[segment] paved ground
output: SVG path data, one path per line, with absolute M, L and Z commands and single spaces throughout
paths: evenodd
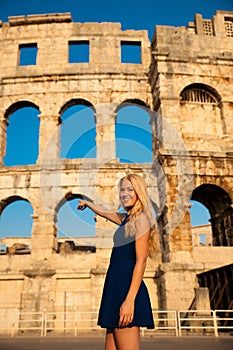
M 83 337 L 71 338 L 23 338 L 19 337 L 13 338 L 0 338 L 0 350 L 104 350 L 104 336 L 90 337 Z M 141 350 L 233 350 L 233 336 L 231 337 L 218 338 L 210 337 L 191 338 L 187 337 L 180 338 L 170 337 L 165 338 L 153 337 L 154 338 L 145 337 L 141 338 Z

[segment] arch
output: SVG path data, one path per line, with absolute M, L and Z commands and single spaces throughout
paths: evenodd
M 95 109 L 92 103 L 87 100 L 86 100 L 82 98 L 75 98 L 66 102 L 61 108 L 59 112 L 60 117 L 68 108 L 69 108 L 76 105 L 82 105 L 92 109 L 95 113 Z
M 58 237 L 72 238 L 79 237 L 91 236 L 95 236 L 95 216 L 93 212 L 86 207 L 85 211 L 80 213 L 77 209 L 78 204 L 77 199 L 81 199 L 84 198 L 83 195 L 69 192 L 61 200 L 57 205 L 55 211 L 56 209 L 57 225 L 57 233 Z M 86 199 L 91 201 L 92 200 L 85 196 L 85 200 Z
M 37 105 L 33 102 L 25 100 L 21 100 L 23 101 L 18 101 L 14 103 L 6 109 L 4 116 L 7 119 L 13 113 L 22 108 L 29 107 L 31 107 L 36 109 L 40 112 L 39 106 Z
M 32 228 L 33 220 L 31 216 L 33 213 L 33 209 L 31 203 L 26 199 L 20 196 L 11 196 L 1 200 L 0 203 L 0 214 L 1 218 L 0 223 L 0 230 L 3 234 L 0 236 L 5 236 L 7 235 L 17 237 L 25 236 L 26 237 L 31 237 L 31 232 Z
M 127 99 L 123 101 L 123 102 L 118 105 L 115 111 L 115 113 L 118 113 L 119 110 L 125 107 L 134 105 L 135 106 L 139 106 L 143 108 L 148 109 L 150 108 L 149 104 L 147 104 L 143 101 L 139 99 L 133 98 L 135 99 Z
M 116 157 L 120 159 L 120 162 L 135 163 L 152 163 L 152 133 L 150 121 L 151 121 L 151 115 L 150 110 L 143 101 L 135 99 L 127 100 L 121 103 L 116 109 L 116 124 L 115 129 L 116 137 L 115 135 L 116 143 Z
M 180 94 L 181 102 L 185 102 L 190 103 L 190 102 L 201 103 L 209 103 L 218 105 L 221 101 L 221 97 L 216 90 L 212 87 L 208 85 L 201 83 L 194 83 L 187 86 L 182 90 Z
M 231 199 L 227 192 L 222 188 L 214 184 L 203 184 L 198 187 L 194 190 L 190 199 L 201 203 L 209 210 L 210 216 L 210 220 L 212 227 L 213 241 L 213 245 L 218 246 L 229 246 L 233 245 L 233 229 L 232 231 L 233 215 L 232 204 Z
M 40 113 L 38 106 L 33 103 L 29 101 L 20 101 L 10 106 L 6 111 L 4 117 L 8 120 L 5 138 L 6 142 L 6 147 L 4 161 L 4 165 L 10 166 L 19 165 L 23 165 L 36 164 L 38 156 L 39 148 L 38 144 L 39 136 L 39 128 L 40 122 L 38 116 Z
M 60 209 L 67 201 L 75 199 L 84 199 L 84 198 L 89 201 L 93 201 L 90 198 L 85 195 L 84 197 L 83 195 L 79 193 L 75 194 L 71 192 L 67 192 L 63 198 L 58 202 L 55 208 L 55 213 L 59 213 L 58 212 Z
M 61 125 L 60 126 L 60 158 L 96 158 L 96 133 L 95 114 L 95 110 L 92 104 L 86 100 L 80 99 L 73 99 L 69 101 L 61 108 L 60 113 L 61 113 L 60 118 Z
M 227 133 L 227 126 L 224 114 L 222 99 L 218 92 L 211 86 L 200 83 L 194 83 L 185 87 L 180 93 L 180 116 L 179 121 L 182 126 L 182 131 L 183 135 L 193 134 L 200 135 L 207 134 L 206 143 L 208 147 L 212 147 L 212 143 L 216 144 L 216 141 L 212 141 L 214 136 L 217 140 L 221 136 Z

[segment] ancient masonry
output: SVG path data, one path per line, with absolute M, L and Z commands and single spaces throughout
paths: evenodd
M 70 13 L 9 17 L 7 24 L 0 22 L 1 53 L 0 74 L 1 93 L 0 100 L 0 191 L 1 214 L 11 202 L 23 199 L 31 203 L 33 210 L 33 224 L 30 242 L 30 251 L 18 255 L 15 243 L 25 243 L 22 238 L 1 238 L 1 244 L 7 244 L 8 250 L 0 255 L 0 311 L 6 318 L 8 313 L 19 311 L 97 311 L 110 252 L 110 242 L 115 226 L 97 217 L 94 248 L 91 252 L 79 249 L 59 249 L 56 222 L 57 213 L 63 202 L 84 195 L 95 201 L 112 204 L 112 209 L 117 209 L 118 203 L 116 186 L 120 177 L 129 172 L 136 172 L 146 176 L 152 201 L 156 212 L 160 239 L 161 254 L 148 262 L 145 277 L 154 309 L 168 310 L 187 309 L 194 305 L 195 295 L 199 287 L 213 288 L 203 276 L 233 263 L 233 213 L 232 209 L 233 185 L 233 12 L 218 10 L 212 19 L 205 19 L 199 14 L 185 27 L 157 26 L 151 43 L 146 30 L 121 30 L 121 23 L 73 23 Z M 151 125 L 153 162 L 140 164 L 122 163 L 116 158 L 115 127 L 117 113 L 125 103 L 133 103 L 151 111 Z M 60 123 L 62 113 L 71 106 L 80 103 L 90 106 L 94 112 L 96 127 L 96 158 L 80 159 L 60 159 Z M 33 106 L 39 109 L 39 150 L 36 164 L 24 166 L 4 166 L 4 158 L 6 153 L 8 121 L 12 113 L 24 106 Z M 205 205 L 210 212 L 211 236 L 207 245 L 196 244 L 190 221 L 190 198 Z M 218 300 L 210 297 L 211 307 L 232 307 L 232 291 L 226 287 L 231 277 L 225 273 L 216 288 L 223 296 Z M 71 42 L 88 44 L 89 50 L 89 62 L 68 63 L 68 47 Z M 140 63 L 125 63 L 121 61 L 121 48 L 124 44 L 140 47 Z M 23 47 L 37 47 L 36 65 L 19 65 L 19 53 Z

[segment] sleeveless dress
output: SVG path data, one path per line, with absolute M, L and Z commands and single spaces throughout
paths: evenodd
M 106 275 L 98 317 L 98 325 L 103 328 L 118 328 L 120 306 L 125 299 L 129 289 L 136 260 L 135 243 L 135 239 L 131 237 L 125 237 L 125 224 L 128 218 L 127 215 L 125 219 L 116 231 L 114 235 L 114 244 L 111 255 L 110 262 Z M 154 328 L 154 324 L 151 305 L 149 295 L 145 283 L 142 281 L 135 300 L 134 317 L 132 322 L 127 327 L 137 326 L 140 327 Z

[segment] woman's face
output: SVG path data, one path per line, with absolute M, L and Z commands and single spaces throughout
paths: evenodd
M 126 179 L 123 179 L 120 186 L 120 198 L 122 206 L 126 209 L 128 208 L 129 209 L 134 206 L 137 200 L 137 195 L 130 181 Z

